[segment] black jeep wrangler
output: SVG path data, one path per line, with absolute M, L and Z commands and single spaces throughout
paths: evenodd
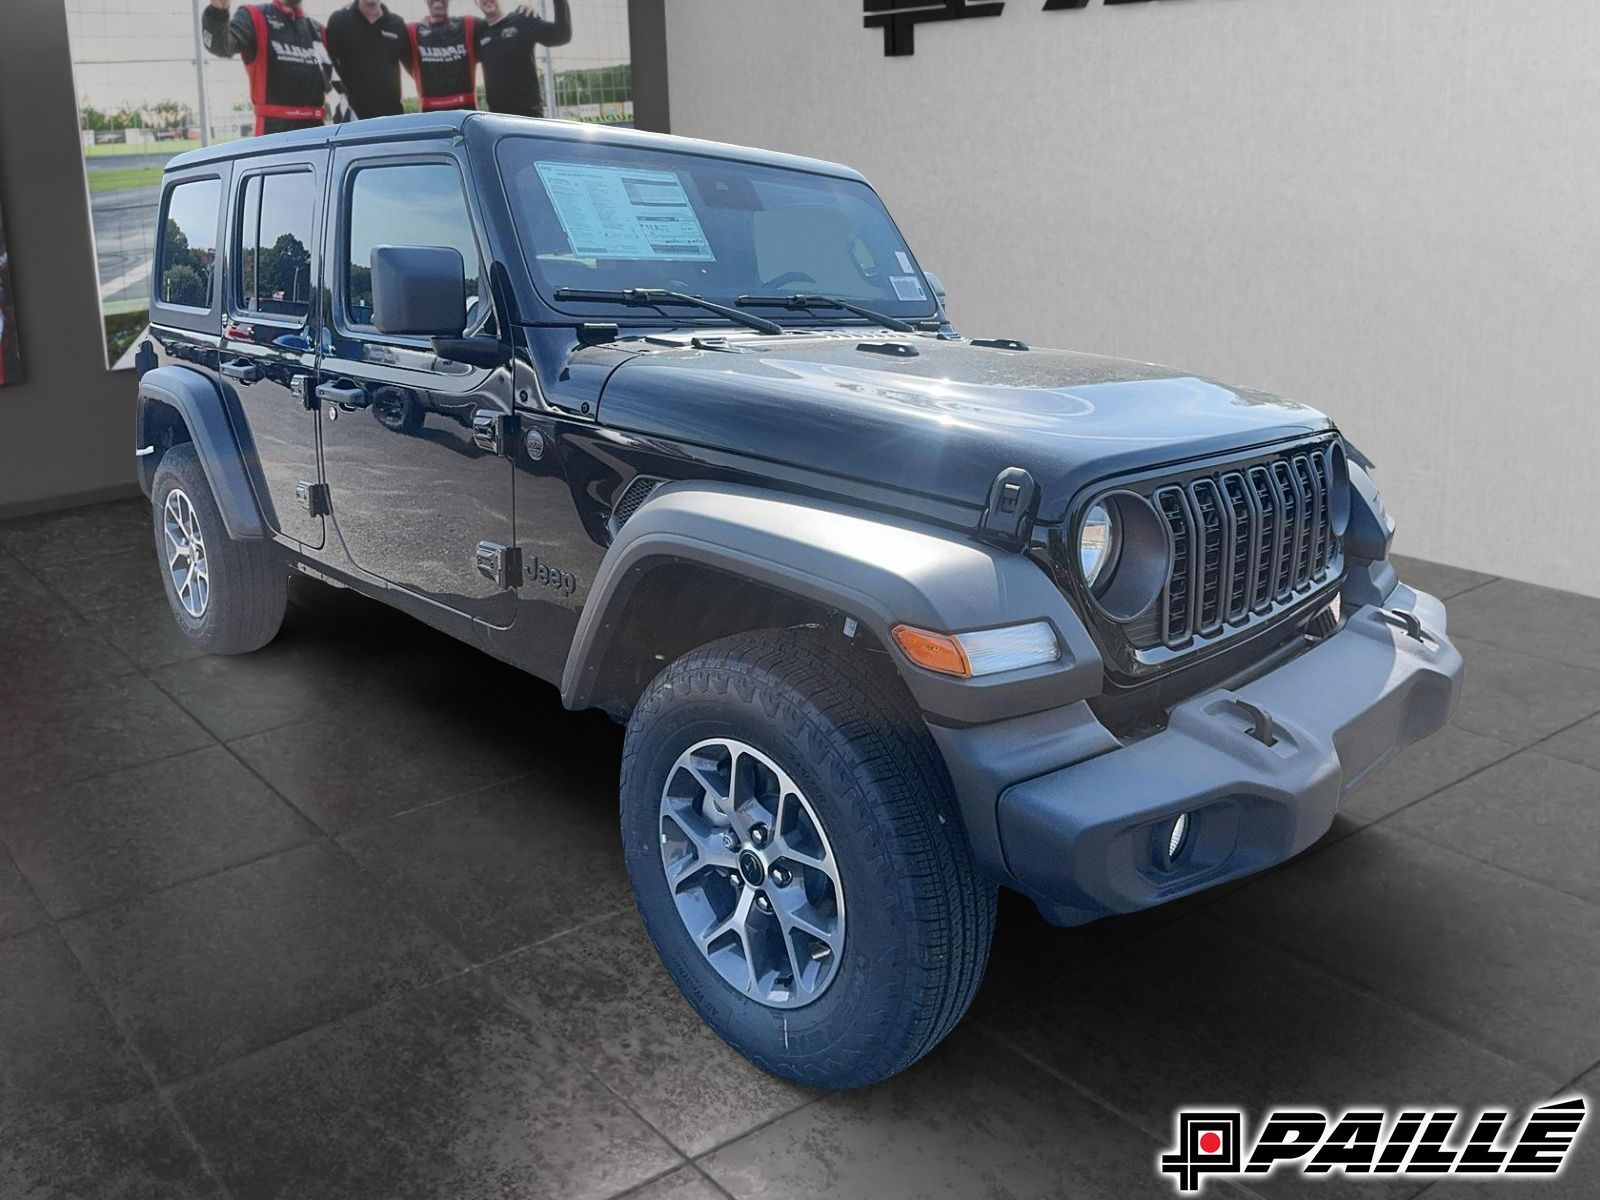
M 1393 529 L 1360 455 L 1315 410 L 1162 367 L 958 335 L 945 318 L 941 285 L 919 265 L 874 190 L 850 169 L 758 151 L 574 124 L 448 112 L 251 139 L 174 158 L 163 183 L 150 336 L 141 346 L 137 443 L 175 620 L 213 653 L 252 652 L 277 633 L 292 571 L 376 597 L 559 686 L 569 708 L 599 707 L 628 725 L 620 784 L 623 849 L 643 918 L 670 975 L 718 1034 L 769 1071 L 816 1087 L 860 1086 L 912 1064 L 959 1021 L 983 975 L 1000 885 L 1022 892 L 1062 925 L 1162 903 L 1283 861 L 1324 834 L 1343 796 L 1396 751 L 1444 723 L 1463 672 L 1439 602 L 1400 583 L 1386 557 Z

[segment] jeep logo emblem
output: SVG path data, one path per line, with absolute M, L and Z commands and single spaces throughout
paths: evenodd
M 527 583 L 549 588 L 564 596 L 570 596 L 576 593 L 577 581 L 575 575 L 551 566 L 535 556 L 527 575 Z

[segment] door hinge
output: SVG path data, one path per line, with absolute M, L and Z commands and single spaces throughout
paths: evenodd
M 475 564 L 480 575 L 493 581 L 503 589 L 519 588 L 523 583 L 522 558 L 520 547 L 508 547 L 489 541 L 482 541 L 475 548 Z
M 481 449 L 500 457 L 514 456 L 518 423 L 517 415 L 489 409 L 480 409 L 473 415 L 473 442 Z
M 295 494 L 302 508 L 312 517 L 328 516 L 331 512 L 331 500 L 327 484 L 298 481 L 295 488 Z
M 293 376 L 290 383 L 290 392 L 299 399 L 303 407 L 309 411 L 316 411 L 319 406 L 313 385 L 313 376 L 309 373 L 301 373 Z

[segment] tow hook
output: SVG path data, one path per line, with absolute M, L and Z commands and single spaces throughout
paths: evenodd
M 1415 613 L 1402 609 L 1396 608 L 1379 611 L 1378 617 L 1386 623 L 1401 628 L 1407 636 L 1426 646 L 1429 639 L 1423 626 Z
M 1246 732 L 1253 739 L 1268 747 L 1275 746 L 1278 740 L 1275 721 L 1269 713 L 1261 707 L 1250 702 L 1236 697 L 1235 702 L 1240 710 L 1251 719 L 1252 725 Z

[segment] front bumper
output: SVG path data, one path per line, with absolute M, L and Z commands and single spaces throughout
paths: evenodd
M 996 819 L 1006 875 L 1058 923 L 1071 924 L 1152 906 L 1273 865 L 1305 849 L 1327 831 L 1343 797 L 1398 750 L 1441 728 L 1457 700 L 1463 668 L 1461 656 L 1445 636 L 1445 612 L 1439 600 L 1401 585 L 1379 606 L 1355 608 L 1343 628 L 1298 656 L 1241 686 L 1208 691 L 1174 707 L 1163 732 L 1008 786 L 998 796 Z M 1174 821 L 1189 813 L 1189 829 L 1175 858 L 1165 855 Z M 1260 712 L 1270 716 L 1272 745 L 1251 734 Z

